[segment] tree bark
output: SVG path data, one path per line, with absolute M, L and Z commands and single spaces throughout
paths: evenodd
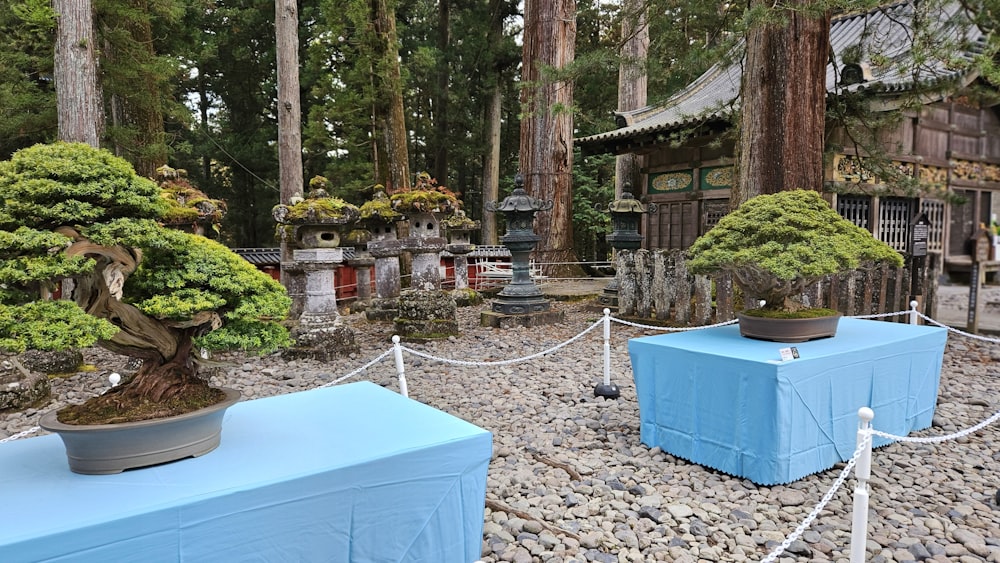
M 276 57 L 277 87 L 279 190 L 280 203 L 288 204 L 292 197 L 303 192 L 304 187 L 303 166 L 301 144 L 301 112 L 298 49 L 298 16 L 296 0 L 275 0 Z M 281 259 L 283 263 L 293 263 L 293 249 L 283 236 L 280 245 Z M 281 268 L 281 283 L 287 287 L 296 283 L 290 277 L 298 275 Z
M 292 196 L 302 193 L 304 187 L 302 157 L 300 89 L 298 51 L 299 47 L 298 34 L 298 16 L 296 0 L 275 0 L 276 12 L 275 17 L 278 108 L 278 152 L 280 187 L 280 202 L 287 204 Z
M 390 10 L 386 0 L 371 0 L 371 13 L 376 45 L 376 63 L 375 72 L 376 90 L 381 97 L 377 105 L 377 115 L 381 118 L 386 165 L 388 172 L 386 187 L 390 192 L 409 188 L 411 184 L 408 160 L 407 134 L 403 104 L 401 73 L 397 46 L 398 42 L 395 21 L 395 10 Z
M 490 94 L 485 113 L 486 138 L 487 148 L 484 159 L 482 193 L 482 209 L 486 209 L 486 203 L 499 201 L 500 150 L 502 101 L 502 93 L 499 72 L 495 84 Z M 481 241 L 487 245 L 495 245 L 499 244 L 496 213 L 483 212 L 481 223 Z
M 535 253 L 536 260 L 544 264 L 543 271 L 548 276 L 571 277 L 582 275 L 580 266 L 565 264 L 579 262 L 573 247 L 572 214 L 572 193 L 573 81 L 556 79 L 542 71 L 547 68 L 559 71 L 571 63 L 575 56 L 576 0 L 526 0 L 524 6 L 524 34 L 521 102 L 523 115 L 520 133 L 520 165 L 525 181 L 525 192 L 539 199 L 552 201 L 554 206 L 550 212 L 536 214 L 535 231 L 541 238 Z
M 58 139 L 63 141 L 82 142 L 94 147 L 99 147 L 104 118 L 103 105 L 97 79 L 97 65 L 92 7 L 90 0 L 53 0 L 53 7 L 57 15 L 57 32 L 54 65 L 54 77 L 57 100 Z
M 756 195 L 796 189 L 822 190 L 824 134 L 825 125 L 826 67 L 828 61 L 830 12 L 818 17 L 801 10 L 810 0 L 793 0 L 783 13 L 788 23 L 768 23 L 752 27 L 747 34 L 746 58 L 741 91 L 740 132 L 737 159 L 737 176 L 730 203 L 732 209 Z M 752 5 L 763 4 L 762 0 L 753 0 Z
M 649 32 L 646 13 L 646 3 L 641 0 L 626 0 L 622 25 L 623 42 L 619 70 L 618 95 L 618 111 L 630 111 L 644 107 L 647 102 L 647 92 L 648 78 L 645 65 L 649 47 Z M 626 184 L 632 185 L 632 194 L 638 194 L 642 157 L 634 152 L 616 156 L 616 179 L 615 192 L 616 198 L 620 198 Z

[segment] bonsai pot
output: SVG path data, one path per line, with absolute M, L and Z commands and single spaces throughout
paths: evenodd
M 74 473 L 89 474 L 114 474 L 129 469 L 154 465 L 207 454 L 220 444 L 222 420 L 226 410 L 241 399 L 239 391 L 225 388 L 225 400 L 206 408 L 176 416 L 135 422 L 101 425 L 72 425 L 58 422 L 55 410 L 42 415 L 39 425 L 46 430 L 59 434 L 64 443 L 70 468 Z
M 842 314 L 808 318 L 771 318 L 738 313 L 740 334 L 745 337 L 776 342 L 797 343 L 834 336 Z

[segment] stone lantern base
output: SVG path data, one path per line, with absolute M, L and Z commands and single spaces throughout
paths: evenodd
M 399 314 L 399 297 L 390 297 L 388 298 L 373 298 L 366 308 L 364 313 L 368 321 L 381 321 L 386 322 L 393 321 Z
M 414 290 L 408 290 L 402 292 L 399 298 L 399 315 L 394 320 L 396 332 L 403 338 L 414 339 L 438 339 L 459 334 L 456 312 L 457 307 L 455 301 L 447 293 L 440 291 Z
M 299 327 L 292 329 L 291 335 L 295 342 L 293 346 L 281 351 L 282 358 L 286 360 L 311 359 L 325 362 L 341 357 L 358 353 L 360 349 L 355 340 L 355 333 L 348 327 L 336 323 L 331 326 L 317 328 Z
M 480 318 L 480 325 L 485 327 L 502 328 L 524 327 L 529 328 L 559 323 L 565 321 L 565 314 L 561 311 L 548 310 L 540 312 L 519 314 L 508 314 L 491 311 L 482 312 Z

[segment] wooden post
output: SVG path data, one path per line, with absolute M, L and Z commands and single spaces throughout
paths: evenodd
M 981 228 L 973 238 L 973 247 L 972 264 L 970 274 L 970 287 L 966 331 L 973 333 L 978 333 L 979 302 L 977 290 L 985 284 L 985 272 L 984 263 L 988 261 L 992 244 L 988 233 L 985 228 Z

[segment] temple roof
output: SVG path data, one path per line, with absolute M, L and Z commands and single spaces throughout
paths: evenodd
M 915 3 L 909 1 L 881 7 L 870 12 L 838 16 L 831 21 L 830 39 L 835 61 L 827 65 L 826 87 L 829 95 L 835 96 L 847 92 L 862 91 L 890 95 L 912 90 L 915 85 L 956 84 L 962 88 L 979 76 L 971 64 L 956 65 L 943 57 L 929 59 L 915 69 L 912 24 Z M 738 59 L 715 64 L 696 80 L 661 105 L 616 113 L 619 129 L 574 140 L 588 152 L 615 152 L 615 147 L 640 137 L 656 137 L 663 133 L 707 124 L 727 122 L 738 109 L 743 60 Z M 959 3 L 953 2 L 941 8 L 943 13 L 925 14 L 926 19 L 939 25 L 933 29 L 930 45 L 961 44 L 964 49 L 956 55 L 958 60 L 967 63 L 982 50 L 986 35 L 963 14 Z M 860 63 L 845 71 L 843 55 L 857 45 L 864 45 Z M 853 71 L 857 82 L 847 79 Z

